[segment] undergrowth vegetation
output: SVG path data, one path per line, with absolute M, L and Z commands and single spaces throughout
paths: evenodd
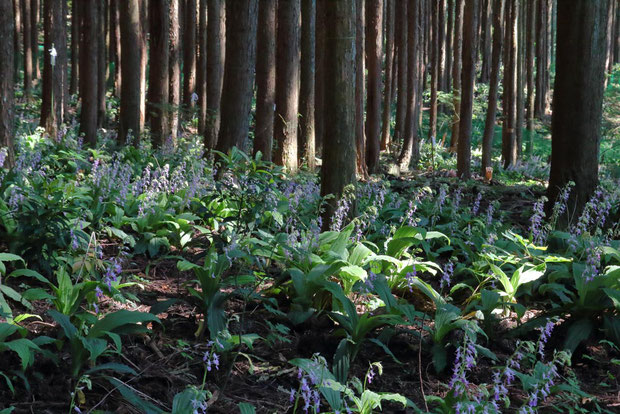
M 601 185 L 578 218 L 565 208 L 572 186 L 568 185 L 545 213 L 542 186 L 548 171 L 537 152 L 517 168 L 497 173 L 491 182 L 479 178 L 462 183 L 450 177 L 455 156 L 423 144 L 422 165 L 432 165 L 432 172 L 412 177 L 368 181 L 348 190 L 326 229 L 322 217 L 324 202 L 315 174 L 286 175 L 280 168 L 237 151 L 205 158 L 195 136 L 189 134 L 176 145 L 153 150 L 146 144 L 116 148 L 112 135 L 104 137 L 97 148 L 84 148 L 72 125 L 53 139 L 43 138 L 39 129 L 22 133 L 14 169 L 0 169 L 0 410 L 2 414 L 30 404 L 46 390 L 55 394 L 65 412 L 107 412 L 122 404 L 147 413 L 202 413 L 208 409 L 306 413 L 370 413 L 380 409 L 407 412 L 469 413 L 532 412 L 614 412 L 609 405 L 620 376 L 620 197 L 617 164 L 603 162 Z M 157 365 L 172 367 L 165 386 L 144 387 Z M 267 393 L 253 399 L 248 384 L 259 384 Z M 536 137 L 536 149 L 548 144 L 543 136 Z M 45 377 L 54 371 L 55 389 Z M 613 117 L 618 108 L 605 107 Z

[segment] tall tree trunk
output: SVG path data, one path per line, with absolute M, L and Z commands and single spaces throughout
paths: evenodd
M 439 65 L 438 72 L 438 90 L 443 91 L 447 91 L 446 78 L 446 55 L 445 57 L 446 49 L 446 21 L 445 8 L 446 0 L 439 0 L 438 9 L 438 50 L 439 56 L 438 61 Z M 445 107 L 443 104 L 439 104 L 439 112 L 445 112 Z
M 483 9 L 484 13 L 481 20 L 482 36 L 482 63 L 480 81 L 482 83 L 488 84 L 490 79 L 491 65 L 491 57 L 492 49 L 491 51 L 492 44 L 491 39 L 492 35 L 491 31 L 492 7 L 493 0 L 484 0 L 483 3 L 484 4 Z
M 183 36 L 183 103 L 186 108 L 194 108 L 194 103 L 191 96 L 195 93 L 196 79 L 196 0 L 185 0 L 184 7 Z
M 576 184 L 570 195 L 568 212 L 576 217 L 598 185 L 598 164 L 605 71 L 605 50 L 606 28 L 605 19 L 608 5 L 606 1 L 573 0 L 558 2 L 557 13 L 557 44 L 555 89 L 553 101 L 551 167 L 548 191 L 548 208 L 554 203 L 560 191 L 568 182 L 572 181 Z
M 446 8 L 447 18 L 446 45 L 445 50 L 445 67 L 444 71 L 445 75 L 445 92 L 451 93 L 452 87 L 452 76 L 453 64 L 454 50 L 453 52 L 454 44 L 454 0 L 448 0 L 447 3 L 447 10 Z
M 460 96 L 461 90 L 462 51 L 463 45 L 462 39 L 463 27 L 463 19 L 464 5 L 463 0 L 456 0 L 454 39 L 453 44 L 454 56 L 452 69 L 453 87 L 453 94 L 454 114 L 452 122 L 452 129 L 450 147 L 450 152 L 456 152 L 458 143 L 458 138 L 460 134 L 460 110 L 461 100 Z
M 80 27 L 80 20 L 79 13 L 80 9 L 78 1 L 72 1 L 71 26 L 71 74 L 69 90 L 69 95 L 74 95 L 78 92 L 79 70 L 79 49 Z
M 97 23 L 99 18 L 96 0 L 85 0 L 80 3 L 79 18 L 80 16 L 80 32 L 81 32 L 79 49 L 80 69 L 79 83 L 81 103 L 80 120 L 80 134 L 84 134 L 86 141 L 92 146 L 96 146 L 97 134 L 97 95 L 98 69 L 98 38 Z
M 478 25 L 477 16 L 478 4 L 478 0 L 465 0 L 465 8 L 463 22 L 462 88 L 462 95 L 460 113 L 460 132 L 457 148 L 457 173 L 459 177 L 466 179 L 470 179 L 472 121 L 473 109 L 473 97 L 475 77 L 476 47 L 476 32 Z
M 316 56 L 315 77 L 315 139 L 316 153 L 320 155 L 323 149 L 324 123 L 324 105 L 325 83 L 324 75 L 325 69 L 324 63 L 325 51 L 325 37 L 326 33 L 325 24 L 325 4 L 328 0 L 317 0 L 316 5 L 315 58 Z
M 517 24 L 518 4 L 519 0 L 508 0 L 506 11 L 506 20 L 507 24 L 505 32 L 504 74 L 503 105 L 504 120 L 502 130 L 502 158 L 504 168 L 512 167 L 516 165 L 518 155 L 516 137 L 516 110 L 517 78 L 516 74 L 517 66 Z
M 207 69 L 207 4 L 208 0 L 199 0 L 199 13 L 198 43 L 199 59 L 197 67 L 197 88 L 199 111 L 199 120 L 198 131 L 201 136 L 205 132 L 207 116 L 207 83 L 206 81 Z
M 363 0 L 357 0 L 356 7 L 356 54 L 355 58 L 356 62 L 355 92 L 356 110 L 356 133 L 357 165 L 357 174 L 364 180 L 368 178 L 368 173 L 365 154 L 366 146 L 364 124 L 365 69 L 364 65 L 365 11 Z
M 607 25 L 606 50 L 605 54 L 606 54 L 606 70 L 609 74 L 612 72 L 614 63 L 614 46 L 615 42 L 614 35 L 614 25 L 615 9 L 615 5 L 617 5 L 617 0 L 607 0 L 609 4 L 607 11 L 607 19 L 606 23 Z
M 534 81 L 534 75 L 535 63 L 534 59 L 535 51 L 535 42 L 536 0 L 527 0 L 527 12 L 526 35 L 526 56 L 525 61 L 527 89 L 527 147 L 526 152 L 531 155 L 533 151 L 534 125 L 535 96 Z
M 3 64 L 0 64 L 0 152 L 6 151 L 7 158 L 0 167 L 11 167 L 14 163 L 14 131 L 13 127 L 14 117 L 14 76 L 13 72 L 15 69 L 13 61 L 15 56 L 14 49 L 15 38 L 14 13 L 12 2 L 6 1 L 0 1 L 0 60 Z
M 169 126 L 172 142 L 176 144 L 179 128 L 179 115 L 181 96 L 181 83 L 180 42 L 181 38 L 180 19 L 180 2 L 184 0 L 170 0 L 169 19 L 169 100 L 170 112 L 169 116 L 170 128 Z
M 517 22 L 517 40 L 516 71 L 516 124 L 515 128 L 517 152 L 517 159 L 522 159 L 523 137 L 523 131 L 525 112 L 525 70 L 524 66 L 525 56 L 525 18 L 525 2 L 528 0 L 521 0 L 517 7 L 518 11 Z
M 396 119 L 395 134 L 394 138 L 397 142 L 405 137 L 406 112 L 407 104 L 407 56 L 407 10 L 408 2 L 399 1 L 395 5 L 398 9 L 396 20 L 397 22 L 396 28 L 397 44 L 397 106 Z
M 220 127 L 220 107 L 224 76 L 225 50 L 225 21 L 226 15 L 225 8 L 227 3 L 223 0 L 209 0 L 207 6 L 208 7 L 207 16 L 207 122 L 205 136 L 206 148 L 211 149 L 215 148 L 218 138 Z
M 119 0 L 109 0 L 109 34 L 110 38 L 109 43 L 109 60 L 113 65 L 113 69 L 110 81 L 113 86 L 113 94 L 118 97 L 120 94 L 120 51 L 121 47 L 120 46 L 119 11 L 118 4 Z
M 301 38 L 301 54 L 300 107 L 300 127 L 299 158 L 305 158 L 309 170 L 313 171 L 316 166 L 315 156 L 316 152 L 315 147 L 315 49 L 316 15 L 316 0 L 301 0 L 302 27 Z
M 408 23 L 407 27 L 408 29 L 408 60 L 407 65 L 408 69 L 407 80 L 409 87 L 407 93 L 406 134 L 404 137 L 403 143 L 398 162 L 399 166 L 401 170 L 407 170 L 411 164 L 412 158 L 416 164 L 419 159 L 419 147 L 418 124 L 417 126 L 419 111 L 419 82 L 418 77 L 420 73 L 420 67 L 418 63 L 420 59 L 419 46 L 419 26 L 418 22 L 420 15 L 420 1 L 416 1 L 409 4 L 407 9 Z
M 44 59 L 42 89 L 41 115 L 40 124 L 51 137 L 55 138 L 57 129 L 64 118 L 65 96 L 67 85 L 67 50 L 66 27 L 66 17 L 63 11 L 64 0 L 44 0 Z M 54 66 L 52 66 L 52 57 L 50 53 L 53 47 L 57 55 L 53 59 Z
M 256 102 L 256 120 L 254 146 L 254 154 L 260 151 L 264 160 L 272 161 L 272 152 L 274 128 L 274 113 L 276 82 L 276 12 L 277 0 L 263 0 L 259 2 L 257 37 L 256 76 L 257 93 Z
M 538 0 L 537 5 L 537 18 L 536 41 L 536 84 L 535 107 L 535 116 L 540 119 L 545 115 L 547 90 L 546 79 L 547 66 L 546 62 L 547 52 L 547 29 L 546 25 L 547 19 L 547 0 Z
M 300 27 L 301 13 L 300 2 L 296 0 L 279 0 L 277 8 L 276 72 L 276 111 L 274 123 L 274 134 L 277 145 L 275 155 L 276 164 L 286 167 L 288 171 L 295 172 L 298 167 L 298 121 L 300 74 Z
M 140 132 L 144 129 L 146 113 L 146 87 L 147 77 L 148 55 L 148 42 L 147 42 L 149 30 L 148 17 L 148 7 L 147 0 L 140 0 L 140 29 L 139 33 L 140 55 Z
M 31 22 L 30 26 L 31 32 L 31 40 L 32 44 L 31 49 L 32 54 L 33 74 L 33 80 L 37 80 L 41 78 L 41 74 L 39 64 L 39 60 L 38 39 L 39 31 L 38 29 L 40 5 L 39 0 L 31 0 L 31 15 L 30 13 Z
M 368 170 L 371 174 L 377 172 L 379 164 L 380 146 L 381 116 L 381 69 L 382 47 L 383 41 L 382 36 L 383 2 L 378 0 L 365 0 L 366 20 L 366 36 L 365 40 L 366 52 L 366 61 L 368 73 L 367 82 L 367 93 L 366 126 L 365 130 L 367 146 L 366 149 L 366 161 Z
M 385 151 L 389 149 L 390 143 L 391 115 L 394 90 L 393 86 L 394 58 L 395 57 L 394 48 L 395 0 L 386 0 L 385 33 L 386 40 L 385 41 L 386 48 L 385 59 L 385 76 L 383 108 L 382 117 L 381 146 L 381 150 Z
M 99 128 L 104 127 L 106 115 L 106 70 L 107 66 L 106 45 L 105 39 L 106 37 L 105 23 L 107 14 L 107 0 L 100 1 L 96 3 L 97 9 L 97 51 L 98 55 L 97 60 L 97 82 L 97 127 Z
M 134 139 L 133 143 L 137 145 L 141 131 L 141 56 L 144 52 L 141 48 L 140 0 L 126 0 L 119 2 L 120 15 L 123 16 L 120 21 L 121 41 L 121 74 L 122 78 L 121 89 L 119 133 L 118 138 L 120 144 L 125 144 L 130 130 Z
M 502 24 L 504 18 L 505 0 L 494 0 L 493 23 L 493 40 L 492 53 L 491 74 L 489 86 L 488 105 L 482 143 L 482 155 L 481 174 L 484 176 L 486 172 L 486 168 L 491 167 L 492 149 L 497 111 L 498 90 L 499 86 L 500 66 L 502 55 L 503 29 Z
M 430 63 L 431 79 L 431 90 L 429 116 L 429 128 L 428 137 L 429 141 L 435 142 L 437 134 L 437 119 L 438 109 L 437 105 L 440 68 L 439 19 L 439 9 L 441 1 L 437 0 L 432 2 L 431 21 L 431 59 Z
M 620 63 L 620 4 L 616 3 L 616 20 L 614 38 L 615 45 L 614 48 L 614 63 Z
M 33 78 L 33 55 L 32 46 L 31 13 L 32 13 L 30 0 L 21 0 L 21 8 L 22 28 L 23 28 L 22 32 L 24 55 L 24 94 L 27 99 L 32 98 Z
M 14 51 L 13 56 L 14 68 L 13 70 L 15 81 L 17 84 L 19 76 L 19 70 L 21 67 L 21 47 L 22 43 L 21 38 L 21 0 L 12 0 L 13 4 L 12 4 L 14 20 L 13 25 L 14 29 L 13 42 Z
M 150 44 L 150 63 L 148 97 L 148 110 L 150 114 L 150 120 L 153 146 L 158 147 L 162 145 L 168 137 L 169 131 L 168 110 L 169 88 L 169 20 L 170 0 L 149 0 L 150 11 L 149 14 L 151 28 L 158 28 L 151 31 Z
M 256 47 L 256 33 L 258 4 L 258 0 L 227 0 L 226 5 L 226 47 L 223 89 L 227 92 L 222 95 L 221 106 L 221 126 L 216 148 L 220 151 L 226 153 L 234 146 L 245 150 L 248 136 L 251 105 L 253 91 L 252 89 Z M 211 22 L 212 17 L 208 17 Z
M 328 200 L 324 215 L 324 228 L 328 228 L 340 198 L 346 186 L 356 183 L 356 161 L 355 126 L 356 121 L 355 100 L 355 59 L 356 49 L 355 45 L 356 29 L 356 0 L 325 1 L 325 28 L 326 32 L 325 47 L 325 102 L 324 106 L 325 118 L 325 130 L 329 132 L 330 138 L 324 141 L 323 162 L 321 172 L 321 195 L 333 194 L 337 197 Z

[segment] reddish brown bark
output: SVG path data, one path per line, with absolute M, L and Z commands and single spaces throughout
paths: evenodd
M 505 45 L 504 58 L 504 70 L 503 99 L 502 103 L 504 119 L 502 129 L 502 157 L 504 169 L 515 166 L 518 158 L 518 153 L 516 137 L 517 81 L 517 65 L 518 45 L 517 36 L 518 0 L 508 0 L 506 8 L 506 22 L 507 22 L 504 41 Z
M 67 76 L 67 60 L 66 23 L 65 16 L 63 12 L 63 0 L 44 0 L 44 50 L 48 53 L 44 53 L 44 60 L 42 86 L 42 96 L 40 125 L 45 128 L 49 135 L 55 138 L 57 129 L 64 118 L 65 94 L 68 85 Z M 55 64 L 52 68 L 50 51 L 53 46 L 56 52 Z
M 24 96 L 28 99 L 32 98 L 33 78 L 33 64 L 32 37 L 31 22 L 32 24 L 31 15 L 31 4 L 30 0 L 21 0 L 22 37 L 23 39 L 24 67 Z
M 452 129 L 450 147 L 450 152 L 456 152 L 459 134 L 460 134 L 460 104 L 462 59 L 462 46 L 463 18 L 464 5 L 463 0 L 456 0 L 455 17 L 454 42 L 453 40 L 454 56 L 452 69 L 453 87 L 453 94 L 454 114 L 452 122 Z
M 299 159 L 305 158 L 308 167 L 311 171 L 316 167 L 315 152 L 315 52 L 316 0 L 302 0 L 301 5 L 302 22 L 301 41 L 301 52 L 300 97 L 299 110 L 300 114 L 299 145 L 298 149 L 299 155 Z
M 220 104 L 223 85 L 225 54 L 225 23 L 226 14 L 225 10 L 226 4 L 224 0 L 209 0 L 207 6 L 208 6 L 207 17 L 207 120 L 205 132 L 205 146 L 209 149 L 215 148 L 218 138 L 220 127 Z
M 300 59 L 301 55 L 300 40 L 301 7 L 298 0 L 279 0 L 277 8 L 276 70 L 276 111 L 274 123 L 274 135 L 276 143 L 276 148 L 274 160 L 276 164 L 283 166 L 289 171 L 293 172 L 298 169 L 298 121 L 300 74 Z
M 499 86 L 500 64 L 502 57 L 502 47 L 503 37 L 502 24 L 504 17 L 504 0 L 494 0 L 493 17 L 493 40 L 492 53 L 491 74 L 489 88 L 488 105 L 482 142 L 482 154 L 481 175 L 485 175 L 487 167 L 491 166 L 492 147 L 497 111 L 498 90 Z
M 14 116 L 14 65 L 13 61 L 14 57 L 15 28 L 14 24 L 13 3 L 8 1 L 0 1 L 0 59 L 3 63 L 0 66 L 0 151 L 6 150 L 8 156 L 3 167 L 11 167 L 14 162 L 14 130 L 13 126 Z
M 166 140 L 169 134 L 168 108 L 169 90 L 169 75 L 168 71 L 169 59 L 169 16 L 170 0 L 149 0 L 149 9 L 150 27 L 158 29 L 151 31 L 150 44 L 150 62 L 148 95 L 147 99 L 153 146 L 158 147 L 162 145 Z
M 559 1 L 557 11 L 557 64 L 553 102 L 551 167 L 548 191 L 549 207 L 554 203 L 558 194 L 568 182 L 572 181 L 576 184 L 571 193 L 567 210 L 573 215 L 578 216 L 582 208 L 598 185 L 598 166 L 605 71 L 605 47 L 607 2 L 584 0 Z
M 85 140 L 92 146 L 96 145 L 97 135 L 97 95 L 98 69 L 98 33 L 97 29 L 98 13 L 98 8 L 95 0 L 85 0 L 79 4 L 80 8 L 79 12 L 80 20 L 80 37 L 79 54 L 80 64 L 79 91 L 81 100 L 80 121 L 80 134 L 84 134 Z
M 192 99 L 196 86 L 196 0 L 185 0 L 184 5 L 183 38 L 183 103 L 186 108 L 193 108 L 195 103 Z
M 207 120 L 207 83 L 206 81 L 207 69 L 207 4 L 208 0 L 198 0 L 199 6 L 199 20 L 197 42 L 198 54 L 198 58 L 196 82 L 196 88 L 198 96 L 198 104 L 199 108 L 198 115 L 198 130 L 199 134 L 204 134 Z
M 259 3 L 257 35 L 257 50 L 256 73 L 257 94 L 256 101 L 256 121 L 254 145 L 253 149 L 255 154 L 260 151 L 264 160 L 271 161 L 274 129 L 274 114 L 276 79 L 276 0 L 261 0 Z
M 474 83 L 475 79 L 476 44 L 475 40 L 478 23 L 477 18 L 478 0 L 465 0 L 465 6 L 463 24 L 462 87 L 460 115 L 460 133 L 457 148 L 457 173 L 459 177 L 467 179 L 471 176 L 471 145 L 473 102 Z
M 395 56 L 394 49 L 394 43 L 395 5 L 395 0 L 386 0 L 385 33 L 386 38 L 385 43 L 386 47 L 385 60 L 385 76 L 383 108 L 382 121 L 381 150 L 388 150 L 391 142 L 391 118 L 392 104 L 394 92 L 394 60 Z
M 221 126 L 216 148 L 220 151 L 226 153 L 234 146 L 246 150 L 248 137 L 252 94 L 253 76 L 255 64 L 255 47 L 258 0 L 227 0 L 226 5 L 226 49 L 223 90 L 227 91 L 222 95 L 221 106 Z
M 365 130 L 366 138 L 366 160 L 368 171 L 371 174 L 376 172 L 379 164 L 380 146 L 381 116 L 381 69 L 382 47 L 383 42 L 382 33 L 383 5 L 381 1 L 375 0 L 365 0 L 366 20 L 366 37 L 365 41 L 366 51 L 366 62 L 368 70 L 367 85 L 366 126 Z
M 121 68 L 122 76 L 118 140 L 120 144 L 125 144 L 130 130 L 132 135 L 134 144 L 138 143 L 141 130 L 141 66 L 142 54 L 141 43 L 140 0 L 127 0 L 119 2 L 120 15 L 123 16 L 120 21 L 121 41 Z
M 326 33 L 325 44 L 325 130 L 330 132 L 330 138 L 325 140 L 321 173 L 321 195 L 334 194 L 335 198 L 329 199 L 324 214 L 324 227 L 328 228 L 339 199 L 346 186 L 355 182 L 355 125 L 356 121 L 355 106 L 355 55 L 356 19 L 355 12 L 356 0 L 325 1 L 325 29 Z
M 356 28 L 357 26 L 355 41 L 356 50 L 355 63 L 356 76 L 355 77 L 355 94 L 356 116 L 356 122 L 355 126 L 356 136 L 357 164 L 357 173 L 360 178 L 364 180 L 368 178 L 368 173 L 365 154 L 366 148 L 364 125 L 364 101 L 365 71 L 364 64 L 365 10 L 363 0 L 356 0 Z

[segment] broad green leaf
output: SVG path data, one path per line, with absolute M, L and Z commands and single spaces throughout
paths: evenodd
M 581 319 L 572 323 L 567 331 L 566 336 L 564 342 L 564 348 L 570 352 L 573 353 L 577 347 L 581 342 L 589 337 L 594 327 L 592 323 L 589 319 Z
M 69 340 L 73 340 L 76 336 L 78 332 L 76 327 L 70 321 L 69 317 L 54 310 L 49 310 L 48 313 L 63 329 L 65 334 Z
M 88 335 L 89 338 L 95 338 L 100 337 L 107 332 L 113 332 L 119 328 L 128 325 L 133 325 L 141 323 L 155 322 L 159 323 L 161 321 L 156 316 L 150 313 L 124 310 L 120 310 L 113 313 L 108 314 L 103 318 L 96 322 L 91 329 Z
M 106 340 L 99 338 L 91 338 L 79 337 L 85 349 L 89 351 L 90 355 L 90 360 L 94 363 L 99 356 L 105 352 L 108 344 Z
M 362 243 L 357 243 L 355 247 L 351 253 L 349 258 L 349 262 L 353 265 L 357 265 L 360 266 L 367 257 L 373 254 L 371 250 Z
M 0 323 L 0 343 L 4 342 L 8 337 L 15 333 L 18 329 L 17 325 L 13 325 L 8 323 Z
M 145 401 L 138 396 L 133 390 L 117 379 L 112 377 L 108 377 L 107 379 L 113 386 L 119 390 L 124 399 L 132 405 L 143 413 L 148 414 L 167 414 L 165 411 L 159 408 L 152 403 Z
M 136 371 L 132 368 L 124 364 L 116 363 L 105 363 L 96 366 L 86 371 L 85 374 L 91 374 L 102 371 L 112 371 L 124 374 L 138 375 Z
M 256 411 L 254 406 L 251 404 L 244 402 L 242 402 L 238 404 L 238 405 L 240 412 L 240 414 L 255 414 Z
M 24 338 L 20 338 L 9 342 L 0 343 L 0 349 L 5 348 L 13 351 L 17 353 L 21 360 L 22 364 L 22 370 L 24 370 L 31 364 L 32 360 L 32 350 L 38 351 L 40 348 L 30 340 Z

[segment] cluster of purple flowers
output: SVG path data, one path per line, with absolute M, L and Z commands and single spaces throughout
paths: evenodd
M 519 410 L 519 414 L 532 414 L 536 412 L 536 408 L 541 400 L 543 401 L 547 399 L 551 392 L 551 387 L 553 386 L 558 375 L 558 370 L 556 365 L 553 360 L 547 367 L 544 373 L 543 371 L 542 378 L 534 385 L 534 389 L 531 391 L 526 405 L 525 405 Z
M 487 226 L 491 226 L 493 223 L 493 216 L 495 208 L 495 207 L 492 203 L 488 205 L 486 213 L 486 220 Z
M 15 163 L 14 170 L 21 172 L 25 176 L 32 174 L 38 174 L 44 176 L 45 174 L 41 168 L 42 154 L 41 150 L 38 149 L 33 151 L 21 151 L 17 157 Z
M 415 264 L 412 267 L 412 271 L 406 273 L 405 278 L 406 281 L 410 292 L 413 292 L 413 288 L 414 281 L 417 276 L 417 272 Z
M 452 261 L 448 261 L 444 267 L 442 277 L 440 281 L 440 289 L 443 289 L 445 287 L 449 287 L 451 283 L 451 278 L 453 274 L 454 270 L 454 265 Z
M 493 397 L 490 404 L 499 412 L 499 401 L 506 398 L 508 391 L 507 387 L 511 385 L 515 378 L 515 374 L 518 369 L 520 369 L 520 362 L 523 358 L 523 356 L 519 343 L 517 342 L 516 350 L 508 360 L 503 371 L 495 371 L 493 375 Z
M 192 414 L 203 414 L 207 412 L 208 406 L 206 402 L 207 401 L 201 401 L 197 399 L 193 399 L 191 402 L 192 407 L 193 411 Z
M 466 377 L 467 372 L 471 370 L 476 364 L 476 359 L 477 353 L 474 342 L 466 336 L 465 342 L 462 347 L 457 348 L 452 377 L 451 378 L 449 385 L 456 397 L 464 394 L 469 384 L 469 382 Z
M 207 351 L 205 351 L 203 358 L 203 362 L 205 363 L 207 371 L 210 372 L 214 368 L 219 371 L 219 366 L 220 362 L 219 360 L 219 356 L 216 352 L 215 345 L 217 345 L 221 350 L 223 347 L 218 340 L 214 341 L 209 341 L 207 344 Z
M 346 218 L 349 212 L 351 206 L 351 202 L 348 196 L 342 196 L 338 202 L 336 210 L 333 215 L 330 230 L 335 231 L 341 231 L 343 227 Z
M 18 187 L 13 185 L 9 191 L 8 206 L 11 211 L 17 211 L 18 207 L 24 202 L 25 197 L 22 191 Z
M 106 269 L 103 279 L 104 283 L 107 285 L 109 290 L 112 291 L 112 282 L 117 282 L 120 275 L 121 275 L 122 271 L 121 261 L 120 257 L 114 257 L 109 264 Z
M 2 168 L 3 167 L 5 162 L 8 155 L 8 152 L 6 148 L 1 148 L 0 151 L 0 168 Z
M 437 206 L 440 213 L 441 213 L 446 200 L 447 194 L 447 190 L 445 185 L 442 185 L 439 190 L 437 201 Z
M 459 209 L 462 198 L 462 188 L 460 187 L 458 187 L 454 195 L 453 208 L 455 214 L 458 209 Z
M 368 384 L 371 384 L 375 376 L 374 365 L 371 364 L 366 376 L 366 381 L 367 379 Z
M 480 192 L 479 192 L 474 200 L 474 202 L 472 208 L 472 213 L 475 217 L 478 214 L 482 197 L 482 193 Z
M 586 265 L 583 274 L 582 274 L 586 282 L 590 282 L 596 278 L 600 273 L 599 269 L 601 265 L 601 249 L 592 242 L 591 241 L 586 251 Z
M 540 332 L 541 332 L 540 337 L 538 343 L 538 352 L 541 358 L 544 358 L 544 352 L 545 346 L 555 326 L 555 321 L 549 320 L 544 327 L 539 328 Z
M 562 189 L 556 200 L 553 207 L 553 216 L 552 221 L 557 221 L 558 218 L 566 211 L 567 207 L 568 200 L 574 183 L 569 183 Z
M 571 230 L 571 237 L 569 240 L 569 245 L 574 252 L 578 245 L 578 238 L 590 230 L 594 233 L 602 229 L 611 210 L 611 207 L 617 196 L 616 193 L 612 193 L 605 191 L 600 187 L 598 187 L 591 199 L 587 202 L 577 223 Z
M 533 214 L 530 220 L 530 230 L 532 237 L 532 241 L 537 245 L 541 245 L 546 238 L 545 232 L 543 226 L 543 220 L 545 216 L 544 207 L 545 197 L 543 197 L 535 203 L 533 209 Z
M 300 368 L 299 368 L 297 377 L 300 382 L 300 387 L 297 392 L 292 388 L 290 392 L 290 404 L 294 401 L 297 396 L 301 397 L 303 401 L 303 412 L 308 413 L 311 406 L 316 414 L 319 412 L 321 400 L 320 395 L 316 387 L 320 385 L 320 379 L 311 371 L 307 374 Z

